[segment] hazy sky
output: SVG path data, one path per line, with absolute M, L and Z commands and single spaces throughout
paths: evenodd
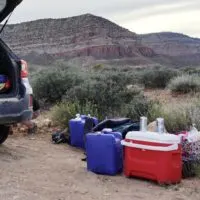
M 28 21 L 41 18 L 53 18 L 68 17 L 88 13 L 104 17 L 112 21 L 117 23 L 122 26 L 137 33 L 145 33 L 165 31 L 172 31 L 176 32 L 183 33 L 196 37 L 200 37 L 200 0 L 54 0 L 23 0 L 23 2 L 18 6 L 10 20 L 10 23 L 15 23 L 24 21 Z

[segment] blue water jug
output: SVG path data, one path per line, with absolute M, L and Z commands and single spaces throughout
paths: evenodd
M 117 132 L 103 131 L 100 133 L 91 133 L 87 134 L 86 139 L 86 145 L 87 163 L 87 167 L 88 171 L 91 171 L 98 174 L 109 175 L 115 175 L 121 172 L 122 172 L 123 166 L 123 148 L 121 144 L 122 137 L 121 133 Z
M 77 114 L 75 119 L 71 119 L 69 122 L 70 139 L 70 141 L 71 145 L 80 148 L 85 149 L 85 128 L 85 123 L 87 118 L 89 117 L 91 118 L 90 116 L 83 115 Z M 93 117 L 92 117 L 95 126 L 96 125 L 98 124 L 98 119 Z
M 1 83 L 6 83 L 6 82 L 8 79 L 9 78 L 5 75 L 0 74 L 0 83 L 3 84 Z

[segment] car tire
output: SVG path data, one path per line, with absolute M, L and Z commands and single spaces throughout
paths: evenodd
M 9 126 L 1 125 L 0 126 L 0 144 L 3 144 L 6 140 L 8 138 L 10 127 Z

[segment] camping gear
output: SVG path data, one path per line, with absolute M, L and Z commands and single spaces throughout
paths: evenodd
M 147 131 L 147 117 L 141 117 L 140 120 L 140 131 Z
M 88 134 L 86 133 L 91 132 L 92 128 L 95 127 L 96 124 L 97 126 L 98 120 L 97 118 L 84 115 L 77 114 L 75 119 L 71 119 L 69 122 L 70 140 L 70 144 L 73 146 L 78 147 L 84 149 L 85 149 L 85 134 Z
M 121 133 L 117 132 L 109 132 L 111 131 L 106 132 L 107 130 L 102 131 L 104 132 L 94 133 L 88 133 L 86 136 L 86 145 L 87 163 L 87 167 L 88 171 L 91 171 L 98 174 L 109 175 L 115 175 L 118 173 L 122 172 L 123 160 L 123 154 L 121 142 L 122 137 Z
M 179 136 L 181 136 L 182 152 L 183 169 L 182 174 L 184 179 L 185 178 L 192 177 L 196 175 L 195 170 L 196 167 L 200 168 L 200 134 L 193 124 L 189 132 L 186 131 L 179 133 Z
M 117 119 L 107 119 L 103 121 L 93 128 L 93 132 L 101 132 L 103 129 L 108 128 L 112 129 L 115 132 L 120 132 L 122 134 L 122 138 L 124 139 L 127 133 L 127 132 L 132 131 L 139 131 L 140 129 L 140 122 L 134 121 L 128 118 L 121 118 Z
M 52 134 L 52 143 L 57 144 L 64 143 L 68 143 L 69 142 L 69 138 L 67 138 L 67 136 L 66 131 L 67 133 L 66 129 L 62 131 L 61 130 L 57 131 Z
M 10 88 L 11 86 L 10 82 L 7 76 L 5 75 L 0 74 L 0 91 L 1 93 L 4 92 Z
M 182 153 L 183 160 L 192 160 L 196 162 L 200 161 L 200 132 L 193 126 L 189 132 L 185 131 L 180 133 L 179 136 L 181 136 L 181 141 L 183 152 L 182 150 L 183 155 Z
M 181 181 L 182 161 L 181 156 L 181 152 L 180 137 L 175 135 L 169 134 L 160 134 L 156 132 L 146 132 L 136 131 L 127 133 L 125 140 L 122 141 L 122 145 L 124 145 L 124 172 L 127 177 L 133 176 L 153 180 L 165 184 L 174 183 L 178 183 Z

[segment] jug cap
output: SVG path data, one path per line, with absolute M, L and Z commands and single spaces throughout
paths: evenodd
M 104 132 L 112 132 L 112 129 L 110 128 L 105 128 L 101 131 Z
M 80 114 L 76 114 L 76 118 L 79 119 L 81 118 L 81 115 Z

